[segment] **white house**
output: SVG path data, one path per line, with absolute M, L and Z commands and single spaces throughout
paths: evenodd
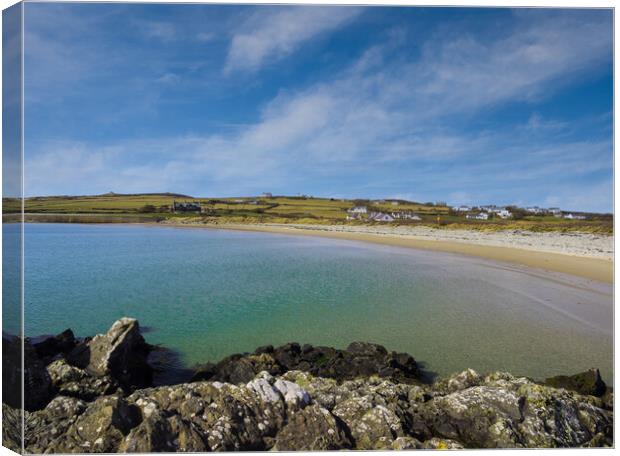
M 374 213 L 374 212 L 370 214 L 369 219 L 369 220 L 381 222 L 393 222 L 394 218 L 390 215 L 385 213 L 379 212 Z
M 509 210 L 505 209 L 501 209 L 494 212 L 501 218 L 506 219 L 512 217 L 512 213 Z
M 561 217 L 562 215 L 561 209 L 556 207 L 552 207 L 554 208 L 549 208 L 548 211 L 550 213 L 556 217 Z
M 581 215 L 577 215 L 570 213 L 563 216 L 565 217 L 562 217 L 566 219 L 577 220 L 585 220 L 586 218 L 585 216 Z
M 477 214 L 469 214 L 465 217 L 468 219 L 484 220 L 488 220 L 489 215 L 487 214 L 489 213 L 481 212 Z
M 451 209 L 457 212 L 467 212 L 471 211 L 472 208 L 470 206 L 463 205 L 459 206 L 455 206 Z
M 398 211 L 400 212 L 392 212 L 391 215 L 394 219 L 412 220 L 419 221 L 422 219 L 417 215 L 410 212 L 402 211 Z
M 366 206 L 355 206 L 346 211 L 353 214 L 365 214 L 369 211 L 368 210 Z
M 527 207 L 526 206 L 525 211 L 532 214 L 544 214 L 546 210 L 537 206 L 532 206 L 534 207 Z

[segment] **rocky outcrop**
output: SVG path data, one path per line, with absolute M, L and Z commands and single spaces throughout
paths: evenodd
M 573 447 L 596 447 L 613 445 L 613 394 L 604 384 L 596 371 L 562 378 L 562 384 L 550 385 L 500 372 L 482 375 L 470 369 L 427 385 L 420 381 L 420 372 L 412 356 L 390 352 L 375 344 L 353 343 L 345 350 L 289 344 L 278 348 L 263 347 L 250 354 L 234 355 L 202 371 L 209 379 L 165 386 L 140 388 L 136 385 L 149 380 L 137 371 L 145 363 L 148 350 L 135 319 L 121 319 L 105 334 L 78 343 L 69 351 L 49 342 L 41 353 L 26 341 L 30 367 L 26 368 L 30 386 L 46 397 L 24 413 L 26 453 L 255 451 L 262 450 L 337 450 Z M 13 448 L 20 449 L 21 413 L 11 404 L 3 404 L 3 440 Z
M 3 401 L 14 408 L 22 408 L 22 379 L 24 392 L 23 399 L 23 405 L 26 410 L 32 411 L 45 406 L 49 401 L 53 392 L 52 383 L 43 361 L 39 359 L 35 350 L 27 339 L 22 343 L 22 339 L 17 337 L 3 337 Z M 23 368 L 22 365 L 22 349 L 23 351 Z
M 107 375 L 95 376 L 84 370 L 71 365 L 65 359 L 60 359 L 53 362 L 47 366 L 47 371 L 51 379 L 52 385 L 57 395 L 73 397 L 88 401 L 93 400 L 100 396 L 111 394 L 119 390 L 120 386 L 111 376 Z
M 99 334 L 90 340 L 86 340 L 77 345 L 67 356 L 69 363 L 84 370 L 94 376 L 109 376 L 126 388 L 143 387 L 152 385 L 153 371 L 147 360 L 150 349 L 141 334 L 137 320 L 130 318 L 121 318 L 115 322 L 106 334 Z
M 590 369 L 588 371 L 570 376 L 564 376 L 564 375 L 552 377 L 545 380 L 545 384 L 559 388 L 563 388 L 583 394 L 597 396 L 599 397 L 604 395 L 607 389 L 607 388 L 601 377 L 598 369 Z
M 271 346 L 260 347 L 252 354 L 234 354 L 215 364 L 210 363 L 199 367 L 193 377 L 192 381 L 212 380 L 237 383 L 250 381 L 258 372 L 266 371 L 273 375 L 279 375 L 292 370 L 304 370 L 316 376 L 345 380 L 363 376 L 376 375 L 396 381 L 409 383 L 420 382 L 421 372 L 413 357 L 404 353 L 390 352 L 380 345 L 363 342 L 353 342 L 345 351 L 329 347 L 317 347 L 307 344 L 302 346 L 296 343 L 291 343 L 275 348 Z
M 277 377 L 263 371 L 245 385 L 206 381 L 138 390 L 125 397 L 115 394 L 101 397 L 89 403 L 76 398 L 58 396 L 42 410 L 26 413 L 26 452 L 115 452 L 273 450 L 509 448 L 607 446 L 612 444 L 613 411 L 606 409 L 603 399 L 536 383 L 528 379 L 498 372 L 482 376 L 470 370 L 430 385 L 416 385 L 395 382 L 375 376 L 339 382 L 334 379 L 317 377 L 307 372 L 291 371 Z
M 50 362 L 58 357 L 65 356 L 72 350 L 73 350 L 78 343 L 71 329 L 68 329 L 55 336 L 47 338 L 40 342 L 33 345 L 38 357 L 45 362 Z

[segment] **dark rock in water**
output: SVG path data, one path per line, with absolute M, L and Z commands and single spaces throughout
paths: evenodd
M 42 408 L 51 400 L 53 391 L 51 381 L 44 364 L 38 357 L 36 352 L 27 338 L 23 343 L 24 368 L 23 372 L 24 392 L 23 400 L 25 409 L 30 411 Z M 3 399 L 5 403 L 15 408 L 21 408 L 22 392 L 22 338 L 3 338 Z
M 344 380 L 364 376 L 376 375 L 402 382 L 419 382 L 421 374 L 414 358 L 404 353 L 389 352 L 382 346 L 370 343 L 354 342 L 345 350 L 340 350 L 329 347 L 315 347 L 307 344 L 302 347 L 296 343 L 291 343 L 275 348 L 268 346 L 259 348 L 252 354 L 238 354 L 230 356 L 215 364 L 209 363 L 198 368 L 191 381 L 214 380 L 236 383 L 246 382 L 262 371 L 266 371 L 273 375 L 279 375 L 291 370 L 303 370 L 318 376 Z
M 21 339 L 14 336 L 7 336 L 3 335 L 2 340 L 2 397 L 4 402 L 14 408 L 21 408 L 22 385 L 21 380 L 22 369 L 21 360 L 22 356 Z
M 115 322 L 107 333 L 98 335 L 77 345 L 69 354 L 67 358 L 70 364 L 85 370 L 95 376 L 103 376 L 108 375 L 126 388 L 146 387 L 152 385 L 153 371 L 147 361 L 148 355 L 151 348 L 145 341 L 140 332 L 137 320 L 130 318 L 121 318 Z
M 71 329 L 68 329 L 55 336 L 47 338 L 41 342 L 34 344 L 33 345 L 39 358 L 44 359 L 52 359 L 62 354 L 64 355 L 70 352 L 78 344 Z
M 562 388 L 577 392 L 581 394 L 600 397 L 604 395 L 607 389 L 606 385 L 601 378 L 600 373 L 598 369 L 591 369 L 587 371 L 569 376 L 557 376 L 545 379 L 545 384 L 558 388 Z
M 43 362 L 38 358 L 36 352 L 32 346 L 26 341 L 24 344 L 24 408 L 27 410 L 36 410 L 45 406 L 52 399 L 52 385 L 51 380 Z

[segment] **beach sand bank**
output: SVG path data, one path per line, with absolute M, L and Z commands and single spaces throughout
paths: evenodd
M 426 227 L 386 227 L 318 225 L 234 224 L 211 224 L 169 223 L 168 225 L 177 226 L 263 232 L 280 234 L 317 236 L 373 243 L 394 246 L 456 253 L 574 275 L 579 277 L 609 283 L 613 283 L 613 236 L 608 236 L 574 233 L 497 232 L 490 233 L 464 230 L 443 230 Z

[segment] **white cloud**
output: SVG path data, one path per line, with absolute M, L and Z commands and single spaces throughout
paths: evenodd
M 553 91 L 560 83 L 569 83 L 580 77 L 582 70 L 610 60 L 611 39 L 600 22 L 576 22 L 562 16 L 534 22 L 522 19 L 516 28 L 491 43 L 469 37 L 429 42 L 419 60 L 394 59 L 390 53 L 399 51 L 398 46 L 376 44 L 348 69 L 328 80 L 297 91 L 283 91 L 263 108 L 259 120 L 223 134 L 127 141 L 109 150 L 95 150 L 90 158 L 86 144 L 64 156 L 57 148 L 43 149 L 41 162 L 30 168 L 33 185 L 26 186 L 29 192 L 52 188 L 54 193 L 76 193 L 70 187 L 95 188 L 99 191 L 172 191 L 218 195 L 253 194 L 259 189 L 284 189 L 287 193 L 306 192 L 305 186 L 319 181 L 324 189 L 332 179 L 337 180 L 340 193 L 345 181 L 351 193 L 343 196 L 360 196 L 365 189 L 378 195 L 415 194 L 417 199 L 434 200 L 450 197 L 466 202 L 508 203 L 529 198 L 558 198 L 560 205 L 582 201 L 583 207 L 600 209 L 608 203 L 611 186 L 603 184 L 570 185 L 570 181 L 588 175 L 611 173 L 612 149 L 611 138 L 576 139 L 568 134 L 575 125 L 533 115 L 515 128 L 463 132 L 453 127 L 466 125 L 462 120 L 454 123 L 454 117 L 471 116 L 503 102 L 533 100 Z M 302 20 L 300 11 L 331 11 L 335 17 L 340 9 L 294 8 L 253 17 L 246 36 L 258 37 L 257 43 L 230 47 L 228 70 L 255 70 L 266 62 L 285 56 L 320 31 L 319 21 Z M 56 163 L 64 169 L 62 179 L 42 176 Z M 308 23 L 306 31 L 290 30 L 287 21 Z M 240 57 L 257 45 L 258 53 L 247 61 Z M 579 193 L 583 190 L 592 200 L 579 200 Z M 132 164 L 122 163 L 120 157 L 131 157 Z M 97 177 L 113 175 L 111 182 Z
M 336 29 L 359 14 L 362 9 L 349 7 L 306 7 L 297 6 L 285 8 L 259 7 L 257 13 L 252 15 L 237 28 L 233 35 L 225 66 L 225 73 L 237 71 L 255 71 L 265 64 L 283 58 L 295 51 L 305 42 L 323 33 Z

